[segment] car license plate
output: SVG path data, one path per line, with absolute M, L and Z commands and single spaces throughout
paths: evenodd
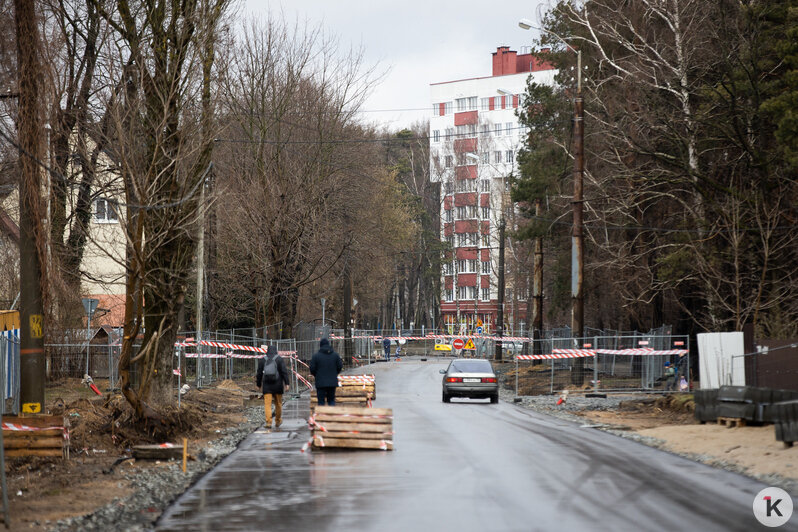
M 476 383 L 481 382 L 481 379 L 477 378 L 464 378 L 463 381 L 465 383 Z

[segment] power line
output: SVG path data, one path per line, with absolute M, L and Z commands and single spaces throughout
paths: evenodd
M 194 196 L 207 175 L 214 165 L 211 161 L 201 177 L 185 197 L 170 203 L 157 205 L 135 204 L 121 202 L 112 200 L 114 205 L 141 210 L 156 210 L 170 208 L 177 206 L 188 201 Z M 35 162 L 39 166 L 45 170 L 49 175 L 67 186 L 72 183 L 69 179 L 23 148 L 1 130 L 0 131 L 0 136 L 17 149 L 21 154 Z
M 215 142 L 223 143 L 244 144 L 296 144 L 309 145 L 332 144 L 353 144 L 386 143 L 403 142 L 415 140 L 429 140 L 434 138 L 445 139 L 453 138 L 476 139 L 486 136 L 490 136 L 498 138 L 503 137 L 494 135 L 453 133 L 451 134 L 443 134 L 436 137 L 432 137 L 428 135 L 417 135 L 406 137 L 371 138 L 349 139 L 307 140 L 308 141 L 299 140 L 293 141 L 289 140 L 253 139 L 241 139 L 219 138 L 214 139 Z M 509 128 L 503 128 L 502 131 L 519 131 L 528 129 L 524 126 L 520 126 Z M 310 128 L 299 124 L 295 124 L 280 119 L 280 123 L 291 125 L 302 128 Z M 503 135 L 504 138 L 513 135 Z
M 684 229 L 631 225 L 617 225 L 594 223 L 586 223 L 583 225 L 587 228 L 626 231 L 630 230 L 647 231 L 663 233 L 709 235 L 714 234 L 721 234 L 742 232 L 753 233 L 759 233 L 763 230 L 756 228 L 722 229 Z M 572 226 L 571 222 L 535 216 L 530 216 L 525 219 L 548 223 L 550 225 L 557 225 Z M 775 226 L 770 230 L 793 230 L 798 229 L 798 225 L 793 225 L 789 226 Z

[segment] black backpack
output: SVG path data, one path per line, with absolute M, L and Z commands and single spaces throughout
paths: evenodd
M 265 362 L 263 370 L 263 376 L 264 382 L 269 383 L 276 383 L 279 379 L 279 373 L 276 361 L 277 356 L 276 355 L 272 357 L 267 356 L 265 359 Z

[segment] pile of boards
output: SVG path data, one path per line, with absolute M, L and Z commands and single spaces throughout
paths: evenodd
M 379 408 L 367 408 L 347 406 L 317 406 L 309 421 L 312 432 L 312 444 L 315 449 L 333 448 L 393 450 L 393 414 L 392 409 Z
M 375 398 L 375 379 L 374 375 L 339 375 L 338 380 L 340 386 L 336 389 L 335 398 L 337 405 L 345 406 L 366 407 L 370 406 L 370 401 Z M 311 391 L 311 409 L 315 408 L 317 404 L 316 390 Z
M 375 389 L 375 375 L 371 374 L 364 374 L 360 375 L 339 375 L 338 378 L 339 387 L 336 391 L 336 398 L 340 392 L 356 391 L 363 391 L 367 392 L 368 399 L 374 400 L 376 398 Z
M 49 457 L 68 457 L 68 429 L 64 418 L 60 416 L 35 415 L 37 416 L 3 416 L 2 421 L 4 453 L 6 457 L 24 457 L 28 456 Z

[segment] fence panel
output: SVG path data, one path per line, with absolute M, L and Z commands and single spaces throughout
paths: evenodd
M 0 414 L 4 414 L 11 413 L 15 415 L 19 413 L 20 359 L 20 348 L 19 329 L 4 331 L 0 332 L 0 382 L 2 385 L 3 400 L 0 404 Z
M 515 382 L 516 395 L 554 394 L 566 389 L 572 392 L 653 391 L 677 391 L 680 378 L 684 376 L 689 382 L 689 346 L 687 337 L 636 335 L 632 336 L 595 337 L 578 339 L 558 338 L 546 338 L 534 341 L 532 347 L 533 354 L 515 356 L 516 363 Z M 674 365 L 676 372 L 671 380 L 665 376 L 665 362 Z M 582 378 L 575 373 L 579 367 L 578 360 L 582 360 Z

